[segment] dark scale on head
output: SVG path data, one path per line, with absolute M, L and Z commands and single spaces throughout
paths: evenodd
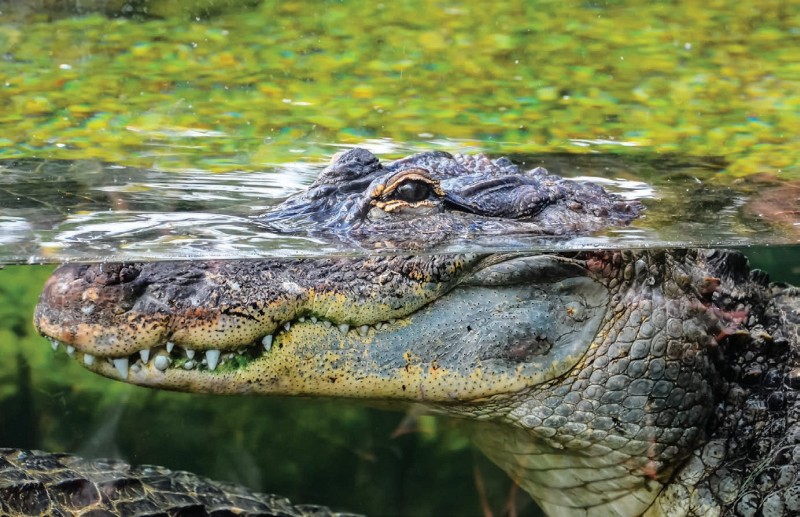
M 478 237 L 517 235 L 570 235 L 590 233 L 611 226 L 628 225 L 643 208 L 637 201 L 624 201 L 595 184 L 564 179 L 539 168 L 526 174 L 505 158 L 492 160 L 482 155 L 470 156 L 452 155 L 442 152 L 427 152 L 383 164 L 373 155 L 364 149 L 353 149 L 337 155 L 308 190 L 287 200 L 258 219 L 261 223 L 283 232 L 303 232 L 355 241 L 362 245 L 381 244 L 403 249 L 426 248 Z M 399 180 L 405 173 L 409 178 L 405 181 Z

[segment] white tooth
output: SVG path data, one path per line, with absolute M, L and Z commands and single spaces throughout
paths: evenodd
M 311 316 L 310 319 L 313 323 L 317 323 L 318 320 L 316 316 Z
M 303 322 L 305 321 L 305 317 L 304 316 L 300 316 L 302 317 L 299 317 L 299 322 Z
M 271 349 L 273 339 L 273 335 L 266 335 L 262 340 L 262 344 L 268 353 Z
M 83 359 L 84 364 L 88 366 L 89 366 L 93 365 L 95 361 L 95 357 L 92 355 L 88 354 L 84 354 Z
M 246 350 L 244 349 L 238 349 L 237 352 L 238 355 L 242 355 L 245 354 Z
M 66 351 L 69 356 L 72 356 L 73 355 L 75 351 L 75 347 L 71 345 L 67 345 L 66 350 Z
M 286 331 L 290 330 L 291 326 L 291 322 L 287 322 L 284 324 L 284 328 Z
M 115 367 L 119 373 L 122 379 L 128 379 L 128 358 L 120 358 L 118 359 L 113 359 L 114 368 Z
M 155 368 L 161 371 L 165 371 L 169 366 L 170 360 L 168 356 L 161 354 L 163 355 L 157 355 L 154 359 L 153 366 L 154 364 Z
M 187 358 L 192 359 L 193 359 L 195 355 L 195 351 L 190 349 L 186 349 L 185 351 Z
M 184 369 L 189 370 L 195 367 L 195 362 L 192 360 L 188 360 L 190 361 L 186 361 L 183 365 Z
M 59 343 L 58 341 L 54 339 L 50 339 L 51 345 L 52 350 L 56 351 L 59 347 Z
M 166 349 L 167 353 L 172 353 L 173 350 L 175 345 L 174 344 L 173 342 L 169 341 L 166 344 Z
M 235 354 L 231 353 L 229 353 L 224 356 L 224 358 L 227 360 L 231 360 L 235 358 Z
M 368 333 L 369 327 L 368 325 L 362 325 L 358 330 L 359 334 L 363 337 L 366 337 L 367 333 Z
M 216 367 L 219 361 L 220 355 L 220 350 L 207 350 L 205 353 L 206 361 L 207 359 L 208 368 L 213 371 Z
M 151 350 L 148 348 L 139 351 L 140 359 L 141 357 L 142 362 L 146 364 L 149 360 Z
M 349 328 L 350 328 L 348 324 L 341 324 L 337 326 L 342 334 L 346 334 L 349 330 Z
M 137 373 L 141 370 L 141 363 L 137 362 L 131 366 L 130 369 L 132 372 Z
M 332 327 L 332 325 L 331 321 L 328 320 L 324 320 L 323 323 L 325 327 L 330 328 Z
M 396 323 L 397 320 L 395 318 L 391 318 L 390 320 L 389 318 L 389 324 L 393 324 Z

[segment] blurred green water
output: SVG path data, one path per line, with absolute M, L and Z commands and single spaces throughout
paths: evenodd
M 444 140 L 453 148 L 474 148 L 507 154 L 558 151 L 672 152 L 725 157 L 731 164 L 722 174 L 736 176 L 763 173 L 798 179 L 800 110 L 800 3 L 772 0 L 756 3 L 719 0 L 707 2 L 637 1 L 415 2 L 270 2 L 198 20 L 184 16 L 142 19 L 109 19 L 99 14 L 24 23 L 0 18 L 0 107 L 0 157 L 98 158 L 132 165 L 174 168 L 199 167 L 210 170 L 257 169 L 265 164 L 310 159 L 334 152 L 333 144 L 355 145 L 371 140 L 425 148 Z

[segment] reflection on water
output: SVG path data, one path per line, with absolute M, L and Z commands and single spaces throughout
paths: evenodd
M 366 251 L 327 236 L 290 235 L 271 232 L 251 219 L 312 182 L 322 166 L 303 163 L 287 164 L 261 172 L 212 173 L 198 170 L 172 172 L 117 166 L 94 162 L 18 160 L 0 163 L 0 262 L 55 262 L 69 260 L 148 260 L 190 258 L 239 258 L 273 256 L 307 256 Z M 626 199 L 641 199 L 647 207 L 644 216 L 626 228 L 611 228 L 601 234 L 568 239 L 516 236 L 487 243 L 463 239 L 435 251 L 464 251 L 535 250 L 672 246 L 712 246 L 786 244 L 798 242 L 796 210 L 767 210 L 775 204 L 763 196 L 779 186 L 764 179 L 744 181 L 729 185 L 715 179 L 719 161 L 695 158 L 552 154 L 548 155 L 511 155 L 524 169 L 542 165 L 554 173 L 584 181 L 595 181 Z M 384 252 L 401 251 L 383 248 Z

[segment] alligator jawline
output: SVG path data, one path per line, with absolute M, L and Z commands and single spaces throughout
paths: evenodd
M 245 368 L 249 363 L 270 353 L 275 342 L 281 348 L 280 340 L 298 323 L 318 325 L 342 335 L 353 332 L 365 338 L 371 332 L 387 329 L 396 324 L 398 320 L 394 318 L 371 325 L 352 326 L 346 323 L 338 323 L 312 316 L 302 316 L 294 320 L 285 322 L 272 333 L 245 345 L 226 350 L 214 349 L 199 350 L 180 346 L 171 341 L 161 345 L 134 352 L 125 356 L 98 356 L 77 350 L 74 346 L 50 338 L 53 351 L 63 347 L 67 355 L 82 363 L 88 369 L 112 378 L 128 379 L 129 372 L 137 373 L 146 369 L 148 375 L 166 374 L 170 370 L 182 370 L 202 375 L 226 373 Z

